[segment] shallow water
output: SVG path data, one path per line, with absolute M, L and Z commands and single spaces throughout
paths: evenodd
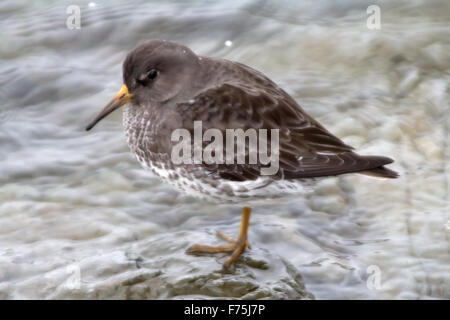
M 310 298 L 303 287 L 316 298 L 407 299 L 450 298 L 450 132 L 450 4 L 446 1 L 412 1 L 378 2 L 381 8 L 381 30 L 369 30 L 366 26 L 368 1 L 240 1 L 152 2 L 96 1 L 94 7 L 86 1 L 7 1 L 0 2 L 0 158 L 0 298 L 214 298 L 218 297 L 271 298 Z M 252 247 L 229 273 L 220 271 L 226 255 L 194 257 L 185 255 L 184 250 L 195 242 L 216 244 L 215 229 L 234 236 L 240 224 L 240 207 L 209 205 L 177 193 L 143 170 L 129 152 L 122 129 L 120 112 L 116 112 L 87 134 L 83 128 L 111 98 L 121 85 L 121 64 L 127 52 L 140 42 L 154 37 L 184 43 L 200 54 L 240 61 L 264 72 L 298 100 L 304 109 L 362 154 L 381 154 L 397 160 L 391 167 L 402 175 L 398 180 L 382 180 L 356 175 L 324 180 L 310 196 L 254 208 L 249 235 Z M 81 6 L 81 30 L 66 29 L 66 8 L 73 3 Z

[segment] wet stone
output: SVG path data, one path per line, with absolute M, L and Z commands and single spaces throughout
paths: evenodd
M 45 289 L 40 289 L 32 295 L 21 291 L 20 297 L 37 297 L 45 299 L 173 299 L 197 298 L 252 299 L 315 299 L 306 289 L 299 271 L 287 261 L 266 250 L 256 247 L 246 251 L 230 269 L 224 269 L 223 265 L 228 255 L 222 254 L 194 256 L 183 253 L 190 244 L 187 239 L 201 239 L 213 243 L 217 241 L 212 235 L 208 236 L 195 232 L 179 232 L 168 242 L 166 237 L 159 235 L 154 238 L 141 241 L 133 245 L 132 253 L 128 248 L 81 260 L 75 264 L 80 267 L 81 281 L 79 286 L 67 282 L 66 266 L 62 266 L 53 272 L 50 282 Z M 92 265 L 107 266 L 107 270 L 92 268 Z M 33 279 L 27 286 L 33 287 Z M 39 280 L 35 279 L 36 286 Z

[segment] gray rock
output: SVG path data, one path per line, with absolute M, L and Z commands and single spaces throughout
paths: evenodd
M 292 264 L 268 251 L 255 246 L 245 252 L 230 269 L 224 270 L 223 263 L 229 255 L 222 254 L 194 256 L 183 253 L 191 244 L 187 239 L 202 239 L 203 235 L 199 232 L 179 232 L 172 234 L 161 235 L 138 242 L 130 248 L 83 260 L 79 262 L 81 281 L 79 288 L 66 282 L 66 277 L 57 276 L 57 272 L 52 272 L 54 276 L 48 277 L 55 283 L 40 293 L 41 298 L 64 299 L 237 299 L 314 299 L 313 295 L 306 291 L 301 275 Z M 213 236 L 208 236 L 210 243 L 216 241 Z

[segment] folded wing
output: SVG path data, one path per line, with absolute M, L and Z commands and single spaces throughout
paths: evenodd
M 377 170 L 371 175 L 393 177 L 392 171 L 382 166 L 394 162 L 390 158 L 379 156 L 361 156 L 352 151 L 353 148 L 349 146 L 328 131 L 320 124 L 307 114 L 303 110 L 290 96 L 274 84 L 270 85 L 248 87 L 241 83 L 225 83 L 219 86 L 208 89 L 195 97 L 194 101 L 178 104 L 176 108 L 178 113 L 183 115 L 183 127 L 193 131 L 193 121 L 202 121 L 203 131 L 212 128 L 220 129 L 225 140 L 225 129 L 269 129 L 279 129 L 279 170 L 272 178 L 277 179 L 298 179 L 338 175 L 347 173 L 360 172 L 369 175 L 371 170 Z M 236 181 L 253 180 L 260 176 L 262 165 L 238 164 L 235 160 L 234 164 L 217 164 L 209 165 L 205 163 L 200 164 L 213 175 L 218 177 Z M 246 151 L 248 157 L 248 147 Z

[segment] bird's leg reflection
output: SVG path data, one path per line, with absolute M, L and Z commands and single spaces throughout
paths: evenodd
M 245 250 L 247 247 L 250 248 L 250 245 L 247 238 L 247 234 L 249 223 L 250 216 L 251 212 L 251 208 L 245 206 L 242 211 L 242 218 L 240 232 L 237 240 L 234 239 L 218 231 L 216 235 L 230 244 L 223 246 L 211 246 L 195 244 L 188 249 L 187 254 L 208 253 L 213 253 L 232 252 L 231 256 L 227 260 L 224 267 L 229 268 Z

